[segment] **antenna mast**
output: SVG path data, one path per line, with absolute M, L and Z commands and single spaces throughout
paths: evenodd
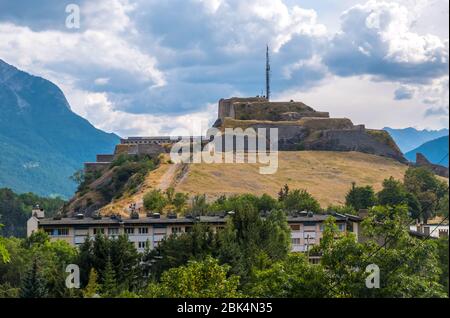
M 267 44 L 266 49 L 266 97 L 269 102 L 270 99 L 270 68 L 269 51 L 269 47 Z

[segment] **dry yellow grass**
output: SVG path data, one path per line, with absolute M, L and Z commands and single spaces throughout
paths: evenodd
M 181 165 L 176 165 L 164 163 L 157 169 L 148 174 L 144 183 L 136 194 L 117 200 L 101 209 L 103 214 L 118 213 L 124 214 L 127 207 L 132 203 L 141 204 L 144 194 L 151 189 L 165 189 L 169 186 L 174 186 L 176 191 L 188 193 L 192 196 L 196 194 L 206 194 L 209 201 L 213 200 L 223 194 L 228 195 L 247 193 L 261 195 L 265 193 L 276 197 L 279 190 L 284 184 L 288 184 L 291 189 L 305 189 L 313 195 L 324 208 L 331 204 L 343 204 L 345 200 L 345 195 L 354 181 L 359 185 L 371 185 L 377 190 L 381 189 L 382 181 L 391 176 L 401 180 L 408 166 L 387 158 L 355 152 L 301 151 L 299 152 L 279 152 L 279 164 L 277 172 L 271 175 L 263 175 L 259 173 L 260 164 L 189 164 L 186 174 L 180 178 Z
M 384 179 L 391 176 L 401 180 L 408 166 L 387 158 L 355 152 L 300 151 L 302 152 L 279 152 L 279 170 L 273 175 L 265 175 L 259 174 L 259 164 L 191 164 L 186 177 L 176 186 L 176 190 L 192 194 L 198 194 L 205 193 L 210 200 L 223 194 L 227 195 L 245 193 L 251 193 L 259 195 L 266 193 L 275 197 L 279 190 L 284 184 L 288 184 L 291 189 L 305 189 L 318 199 L 321 205 L 325 207 L 330 204 L 342 204 L 345 200 L 345 195 L 354 181 L 359 185 L 370 185 L 379 190 Z
M 138 191 L 134 195 L 130 196 L 126 196 L 112 202 L 104 207 L 100 210 L 103 215 L 118 214 L 124 214 L 126 209 L 130 204 L 138 202 L 142 202 L 143 197 L 148 190 L 152 189 L 159 188 L 161 181 L 163 177 L 173 165 L 170 165 L 164 162 L 159 168 L 148 173 L 143 184 L 140 187 Z

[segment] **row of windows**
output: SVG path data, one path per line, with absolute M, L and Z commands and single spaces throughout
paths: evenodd
M 310 246 L 315 245 L 316 241 L 313 239 L 311 239 L 307 241 L 305 239 L 304 244 L 304 245 L 301 243 L 301 239 L 299 238 L 292 238 L 291 240 L 291 244 L 294 245 L 299 245 L 304 248 L 307 244 L 308 245 Z
M 290 227 L 292 231 L 300 231 L 300 224 L 291 224 Z M 345 229 L 345 224 L 341 223 L 337 225 L 339 226 L 338 227 L 339 231 L 344 231 Z M 322 233 L 324 230 L 324 224 L 321 224 L 319 228 Z
M 138 229 L 137 227 L 138 233 L 139 234 L 148 234 L 149 232 L 149 231 L 148 227 L 139 227 Z M 135 228 L 131 227 L 126 227 L 124 230 L 125 234 L 135 234 Z
M 49 235 L 54 236 L 66 236 L 70 233 L 68 228 L 58 228 L 56 229 L 47 229 L 46 231 Z M 138 227 L 137 230 L 138 234 L 149 234 L 149 227 Z M 119 235 L 119 228 L 107 228 L 108 235 Z M 173 234 L 182 233 L 184 229 L 180 226 L 175 227 L 171 227 L 171 231 Z M 105 234 L 105 228 L 93 228 L 93 235 L 100 234 Z M 124 230 L 125 234 L 135 234 L 135 228 L 131 227 L 126 227 Z M 292 231 L 300 231 L 300 224 L 292 224 L 290 226 Z M 342 224 L 338 224 L 338 228 L 341 232 L 345 231 L 345 224 L 340 223 Z M 315 232 L 305 232 L 304 238 L 307 234 L 311 238 L 315 238 Z M 191 227 L 186 226 L 184 231 L 189 232 L 191 229 Z M 320 231 L 324 231 L 324 226 L 322 223 L 320 226 Z M 217 230 L 223 229 L 223 227 L 217 227 Z
M 46 229 L 45 231 L 48 235 L 53 236 L 68 236 L 69 234 L 69 229 L 67 228 L 57 228 L 55 229 Z
M 140 250 L 141 249 L 145 248 L 149 246 L 149 241 L 141 241 L 137 242 L 137 246 Z

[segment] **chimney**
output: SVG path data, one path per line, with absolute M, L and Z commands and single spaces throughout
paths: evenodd
M 39 219 L 41 219 L 45 217 L 45 213 L 44 209 L 40 208 L 39 204 L 37 204 L 32 210 L 32 216 L 34 216 Z
M 368 215 L 368 209 L 359 209 L 358 214 L 358 216 L 362 218 L 363 219 L 367 217 Z

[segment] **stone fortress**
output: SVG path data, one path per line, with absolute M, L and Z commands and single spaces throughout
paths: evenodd
M 311 107 L 301 102 L 296 102 L 292 100 L 288 102 L 274 102 L 270 100 L 270 72 L 269 49 L 267 46 L 266 55 L 266 95 L 246 98 L 234 97 L 227 99 L 221 99 L 218 104 L 218 117 L 213 126 L 223 131 L 227 128 L 252 128 L 256 130 L 260 128 L 278 128 L 278 149 L 282 151 L 316 150 L 329 151 L 355 151 L 388 157 L 403 163 L 408 163 L 388 132 L 381 130 L 366 129 L 364 125 L 354 125 L 350 119 L 344 118 L 331 118 L 328 112 L 317 111 Z M 96 162 L 85 163 L 85 171 L 98 171 L 108 167 L 115 157 L 123 153 L 132 155 L 145 154 L 156 155 L 170 151 L 171 145 L 186 137 L 153 136 L 155 137 L 131 137 L 121 140 L 120 144 L 116 146 L 113 154 L 98 154 Z M 199 137 L 187 137 L 193 142 L 200 142 L 203 146 L 210 141 Z
M 329 113 L 317 111 L 301 102 L 271 102 L 265 97 L 240 98 L 234 97 L 227 99 L 220 99 L 218 106 L 218 117 L 213 126 L 221 131 L 225 128 L 278 128 L 278 146 L 281 151 L 317 150 L 330 151 L 357 151 L 391 158 L 404 163 L 408 162 L 387 131 L 366 129 L 364 125 L 354 125 L 350 119 L 344 118 L 330 118 Z M 134 155 L 144 154 L 155 155 L 169 152 L 172 144 L 186 137 L 153 136 L 155 137 L 129 137 L 121 140 L 120 144 L 116 145 L 114 154 L 98 154 L 95 162 L 85 163 L 85 171 L 96 171 L 108 167 L 115 157 L 123 153 Z M 200 137 L 189 137 L 191 141 L 200 141 L 204 144 L 208 142 Z
M 223 99 L 219 101 L 218 116 L 214 126 L 221 129 L 228 128 L 278 128 L 278 142 L 279 150 L 289 151 L 308 150 L 343 151 L 356 151 L 388 157 L 404 163 L 407 162 L 403 155 L 387 131 L 381 130 L 366 129 L 364 125 L 354 125 L 349 118 L 330 118 L 329 113 L 315 110 L 311 107 L 301 102 L 272 102 L 263 97 L 254 97 L 252 98 L 237 98 Z

